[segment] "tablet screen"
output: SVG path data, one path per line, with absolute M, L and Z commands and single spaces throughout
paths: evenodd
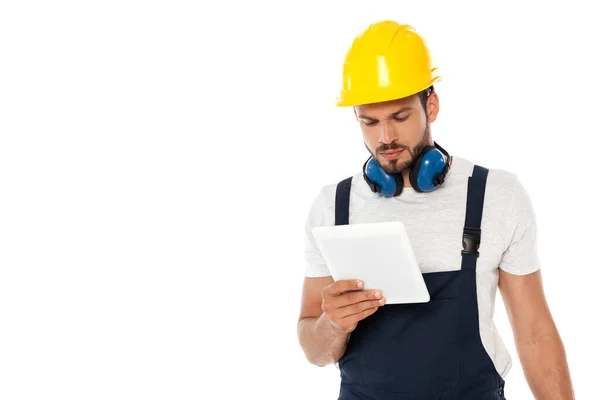
M 387 222 L 341 225 L 313 228 L 313 234 L 334 280 L 359 279 L 364 281 L 366 290 L 375 289 L 381 290 L 387 304 L 428 302 L 430 297 L 415 255 L 403 223 L 398 221 Z

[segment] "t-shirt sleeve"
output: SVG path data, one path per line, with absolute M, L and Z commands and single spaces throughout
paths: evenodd
M 511 230 L 508 245 L 503 254 L 499 267 L 509 273 L 517 275 L 523 275 L 532 273 L 536 271 L 540 268 L 540 263 L 538 254 L 537 237 L 537 228 L 535 211 L 530 196 L 520 180 L 516 177 L 514 194 L 511 208 L 509 224 Z
M 326 188 L 323 188 L 313 201 L 306 219 L 304 229 L 304 251 L 306 266 L 305 277 L 319 277 L 332 276 L 318 247 L 311 229 L 318 226 L 332 225 L 326 218 L 327 204 Z

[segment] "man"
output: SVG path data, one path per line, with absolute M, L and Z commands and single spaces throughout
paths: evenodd
M 298 327 L 299 342 L 310 362 L 319 366 L 336 364 L 341 372 L 340 400 L 390 399 L 442 399 L 473 400 L 504 399 L 504 380 L 511 367 L 511 359 L 493 323 L 494 298 L 498 287 L 507 310 L 520 360 L 531 390 L 536 399 L 573 399 L 574 395 L 563 345 L 544 297 L 536 244 L 536 225 L 533 207 L 526 191 L 514 174 L 500 169 L 487 169 L 462 158 L 450 155 L 432 139 L 430 124 L 435 121 L 439 110 L 439 98 L 432 85 L 440 79 L 431 67 L 429 49 L 412 27 L 387 20 L 373 24 L 356 37 L 345 59 L 343 87 L 338 106 L 352 106 L 362 131 L 365 146 L 372 156 L 359 173 L 338 183 L 325 186 L 313 202 L 306 224 L 306 257 L 308 264 L 303 289 Z M 310 230 L 317 226 L 393 221 L 403 221 L 409 236 L 431 297 L 428 303 L 387 305 L 378 290 L 363 290 L 359 280 L 333 280 Z

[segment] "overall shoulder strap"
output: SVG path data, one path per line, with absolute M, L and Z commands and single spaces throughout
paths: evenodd
M 472 175 L 468 181 L 468 187 L 466 211 L 465 226 L 464 226 L 462 243 L 463 247 L 462 253 L 462 269 L 476 270 L 476 262 L 479 255 L 478 251 L 481 237 L 481 225 L 483 210 L 486 185 L 489 170 L 475 164 Z
M 335 225 L 345 225 L 349 224 L 349 207 L 352 176 L 343 180 L 337 184 L 336 192 L 335 207 Z

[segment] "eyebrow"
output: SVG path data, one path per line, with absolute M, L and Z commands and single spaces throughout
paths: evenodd
M 408 106 L 400 109 L 389 115 L 389 118 L 393 118 L 397 116 L 400 113 L 412 110 L 412 107 L 408 107 Z M 373 121 L 377 121 L 377 119 L 368 116 L 364 114 L 360 114 L 358 117 L 358 118 L 363 119 L 367 119 Z

